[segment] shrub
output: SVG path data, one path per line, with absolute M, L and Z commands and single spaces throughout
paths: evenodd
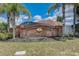
M 8 33 L 0 33 L 0 40 L 7 40 L 12 38 L 12 34 Z
M 1 24 L 0 22 L 0 32 L 7 32 L 8 24 L 2 22 Z
M 67 41 L 67 38 L 65 37 L 61 37 L 60 36 L 59 41 L 63 41 L 63 42 Z
M 73 34 L 69 34 L 67 37 L 68 40 L 73 40 L 74 35 Z
M 68 37 L 67 36 L 68 40 L 73 40 L 73 37 Z
M 8 39 L 10 39 L 14 36 L 10 33 L 8 33 L 6 34 Z

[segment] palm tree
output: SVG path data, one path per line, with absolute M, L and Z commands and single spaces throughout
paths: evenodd
M 73 2 L 72 5 L 74 5 L 74 9 L 73 7 L 74 11 L 73 9 L 74 14 L 73 27 L 73 35 L 75 35 L 75 27 L 76 21 L 75 23 L 76 17 L 76 9 L 78 5 L 79 7 L 79 4 L 77 3 L 74 4 Z M 63 16 L 63 21 L 65 27 L 65 4 L 63 2 L 62 6 Z M 57 8 L 58 4 L 55 4 L 55 5 L 50 8 L 49 7 L 48 14 L 52 11 L 50 10 L 56 10 L 58 7 Z
M 53 10 L 54 11 L 58 8 L 59 4 L 57 3 L 56 3 L 48 9 L 48 15 L 50 15 L 50 12 Z
M 57 21 L 62 22 L 62 18 L 63 20 L 62 16 L 57 16 Z
M 56 10 L 59 6 L 61 4 L 56 3 L 48 9 L 48 16 L 52 10 Z M 63 16 L 63 20 L 65 17 L 65 4 L 63 2 L 62 6 Z
M 8 22 L 9 27 L 8 25 L 9 29 L 12 25 L 13 31 L 13 39 L 15 39 L 15 17 L 19 16 L 21 12 L 29 15 L 29 20 L 31 18 L 31 14 L 27 9 L 22 6 L 22 4 L 12 3 L 6 3 L 4 4 L 0 4 L 0 13 L 3 14 L 1 13 L 6 13 L 7 14 Z
M 52 10 L 54 10 L 58 9 L 58 8 L 60 4 L 57 3 L 55 4 L 48 9 L 48 16 Z M 65 27 L 65 5 L 63 2 L 62 7 L 63 17 L 62 21 L 64 21 L 63 23 Z M 63 32 L 63 36 L 64 38 L 64 34 Z M 63 29 L 64 29 L 64 28 L 63 27 Z
M 75 29 L 76 21 L 75 23 L 76 19 L 76 9 L 78 5 L 79 7 L 79 4 L 77 3 L 73 4 L 74 6 L 74 19 L 73 28 L 74 36 L 75 34 Z
M 65 4 L 63 2 L 62 6 L 62 10 L 63 16 L 63 27 L 64 25 L 63 30 L 64 31 L 65 24 Z M 65 35 L 64 36 L 64 32 L 63 31 L 63 39 Z

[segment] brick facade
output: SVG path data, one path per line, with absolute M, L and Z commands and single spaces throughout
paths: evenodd
M 47 26 L 45 23 L 45 26 L 43 22 L 43 24 L 41 23 L 34 23 L 31 25 L 22 25 L 22 23 L 19 27 L 18 26 L 16 30 L 17 36 L 24 38 L 27 37 L 46 37 L 57 36 L 61 36 L 62 34 L 62 26 L 55 26 L 47 24 Z M 54 23 L 54 25 L 55 25 L 55 24 Z

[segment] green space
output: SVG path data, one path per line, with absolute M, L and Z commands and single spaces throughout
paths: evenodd
M 75 56 L 73 55 L 79 55 L 79 39 L 75 38 L 74 40 L 68 40 L 64 42 L 62 41 L 55 41 L 41 42 L 0 42 L 0 55 L 12 56 L 10 55 L 14 56 L 15 52 L 18 51 L 26 51 L 26 56 L 29 56 L 27 55 L 32 56 L 55 56 L 53 55 L 57 56 L 61 55 L 59 56 L 63 55 L 67 55 L 70 56 L 68 55 L 73 56 L 71 55 Z

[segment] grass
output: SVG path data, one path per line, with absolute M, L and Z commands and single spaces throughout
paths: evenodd
M 24 51 L 25 50 L 26 51 L 26 55 L 29 56 L 60 56 L 67 55 L 65 56 L 70 56 L 74 55 L 72 56 L 78 55 L 79 57 L 79 39 L 74 39 L 76 40 L 68 40 L 64 42 L 60 41 L 56 41 L 44 42 L 0 42 L 0 55 L 5 56 L 11 56 L 12 55 L 13 56 L 16 51 Z

